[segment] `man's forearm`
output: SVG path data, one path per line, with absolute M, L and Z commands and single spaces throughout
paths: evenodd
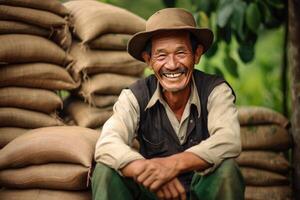
M 172 161 L 170 162 L 174 164 L 172 165 L 178 169 L 175 170 L 179 172 L 179 174 L 190 171 L 202 171 L 212 166 L 213 165 L 209 163 L 202 159 L 198 156 L 193 153 L 189 152 L 184 152 L 176 154 L 175 154 L 171 156 L 164 158 Z

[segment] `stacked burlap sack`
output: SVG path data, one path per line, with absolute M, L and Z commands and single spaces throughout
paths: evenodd
M 71 36 L 68 24 L 68 10 L 57 0 L 1 0 L 0 5 L 0 95 L 0 148 L 5 145 L 14 138 L 30 129 L 52 126 L 63 125 L 63 123 L 56 115 L 56 110 L 62 108 L 62 100 L 56 93 L 57 90 L 69 90 L 74 89 L 79 86 L 72 78 L 65 67 L 72 65 L 72 60 L 66 51 L 71 46 Z
M 292 144 L 292 139 L 288 132 L 288 128 L 289 122 L 284 116 L 277 112 L 267 108 L 261 107 L 241 107 L 239 110 L 239 119 L 241 127 L 242 154 L 236 159 L 241 168 L 242 173 L 244 177 L 246 185 L 245 200 L 287 200 L 292 199 L 292 192 L 289 179 L 289 172 L 291 167 L 285 155 L 285 154 Z
M 89 0 L 83 1 L 75 0 L 64 4 L 69 10 L 73 19 L 74 35 L 78 40 L 73 42 L 70 53 L 74 59 L 74 64 L 71 69 L 74 80 L 82 82 L 80 89 L 70 97 L 72 99 L 67 108 L 67 112 L 71 119 L 76 124 L 83 127 L 98 128 L 112 115 L 112 106 L 116 101 L 122 89 L 127 87 L 141 77 L 145 68 L 145 64 L 132 58 L 126 51 L 127 42 L 134 33 L 145 29 L 145 20 L 134 14 L 124 9 L 100 2 Z
M 43 200 L 56 200 L 60 199 L 67 200 L 91 200 L 91 193 L 89 189 L 89 178 L 92 168 L 95 145 L 100 132 L 91 129 L 75 126 L 58 126 L 54 127 L 39 128 L 29 131 L 25 134 L 15 139 L 5 146 L 0 152 L 0 184 L 3 188 L 0 191 L 0 199 L 11 200 L 30 200 L 34 199 Z
M 72 39 L 69 29 L 69 13 L 67 9 L 57 0 L 42 0 L 44 1 L 36 0 L 0 0 L 0 34 L 29 34 L 36 35 L 53 40 L 64 49 L 68 49 L 70 47 Z

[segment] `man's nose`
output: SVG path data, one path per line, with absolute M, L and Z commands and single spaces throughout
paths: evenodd
M 177 64 L 175 63 L 177 63 L 175 58 L 174 55 L 169 55 L 166 63 L 165 67 L 170 70 L 175 70 L 177 68 Z

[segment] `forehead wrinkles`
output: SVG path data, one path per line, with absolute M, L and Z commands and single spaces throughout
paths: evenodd
M 165 32 L 157 34 L 152 37 L 152 51 L 154 52 L 158 52 L 165 51 L 168 49 L 177 49 L 179 48 L 184 49 L 189 48 L 190 50 L 191 46 L 190 42 L 189 33 L 186 31 L 181 31 L 173 32 L 175 31 L 171 31 L 169 32 Z

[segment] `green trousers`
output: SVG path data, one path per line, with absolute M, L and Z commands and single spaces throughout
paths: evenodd
M 245 185 L 240 171 L 237 165 L 233 159 L 228 159 L 223 162 L 214 172 L 207 175 L 202 176 L 197 173 L 194 174 L 191 185 L 191 190 L 188 195 L 188 200 L 244 200 L 244 195 Z M 102 164 L 98 163 L 95 168 L 92 178 L 92 188 L 93 200 L 153 200 L 157 199 L 154 193 L 151 192 L 142 186 L 134 182 L 133 179 L 120 176 L 116 171 Z

